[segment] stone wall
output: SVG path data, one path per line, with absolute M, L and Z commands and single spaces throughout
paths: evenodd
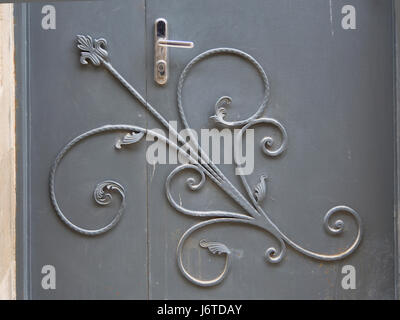
M 13 4 L 0 4 L 0 299 L 15 299 L 16 294 L 15 285 L 15 212 L 16 203 L 15 192 L 15 171 L 16 167 L 15 142 L 15 83 L 14 60 L 14 29 L 13 8 Z

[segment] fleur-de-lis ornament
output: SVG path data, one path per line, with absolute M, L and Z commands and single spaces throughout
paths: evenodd
M 102 38 L 93 40 L 91 36 L 87 35 L 88 36 L 78 35 L 77 38 L 78 43 L 77 47 L 82 50 L 80 60 L 81 64 L 88 64 L 87 58 L 96 66 L 99 66 L 103 60 L 107 58 L 108 56 L 107 48 L 107 44 L 106 40 Z

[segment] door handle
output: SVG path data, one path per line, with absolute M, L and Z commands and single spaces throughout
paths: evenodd
M 168 80 L 168 47 L 179 48 L 193 48 L 194 45 L 193 42 L 188 41 L 168 40 L 168 28 L 166 19 L 162 18 L 158 18 L 155 22 L 155 26 L 154 59 L 154 78 L 156 83 L 160 85 L 165 85 Z

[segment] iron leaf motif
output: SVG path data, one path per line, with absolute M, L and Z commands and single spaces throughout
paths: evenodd
M 226 254 L 230 254 L 231 252 L 227 246 L 225 244 L 217 242 L 208 242 L 204 239 L 202 239 L 199 244 L 202 248 L 206 248 L 213 254 L 221 254 L 225 253 Z
M 127 133 L 122 139 L 118 139 L 118 140 L 115 145 L 115 148 L 120 149 L 121 149 L 122 145 L 128 145 L 136 143 L 142 139 L 144 135 L 144 132 L 139 132 L 137 133 L 133 132 L 131 133 Z
M 261 176 L 258 183 L 256 185 L 254 189 L 254 197 L 257 203 L 259 203 L 266 197 L 266 193 L 267 189 L 266 184 L 267 176 L 263 175 L 261 175 Z
M 226 109 L 231 103 L 232 101 L 231 97 L 227 96 L 222 96 L 224 97 L 219 98 L 215 105 L 215 115 L 211 116 L 210 118 L 214 120 L 217 124 L 223 124 L 225 123 Z

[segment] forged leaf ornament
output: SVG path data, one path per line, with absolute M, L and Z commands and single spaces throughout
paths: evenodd
M 115 148 L 120 149 L 121 149 L 122 145 L 128 145 L 136 143 L 142 139 L 144 135 L 144 132 L 140 132 L 136 133 L 137 132 L 133 132 L 131 133 L 127 133 L 122 139 L 118 139 L 118 140 L 115 145 Z
M 227 96 L 222 96 L 224 97 L 219 98 L 215 105 L 215 115 L 211 116 L 210 118 L 214 120 L 217 124 L 224 124 L 225 122 L 225 117 L 227 112 L 226 109 L 231 103 L 232 101 L 231 97 Z
M 217 242 L 208 242 L 204 239 L 202 239 L 199 244 L 202 248 L 206 248 L 213 254 L 219 254 L 219 255 L 224 253 L 226 254 L 230 254 L 231 252 L 227 246 L 225 244 Z
M 255 187 L 254 192 L 254 197 L 257 203 L 261 202 L 265 197 L 266 195 L 266 184 L 267 176 L 263 175 L 262 174 L 259 180 L 260 180 Z

